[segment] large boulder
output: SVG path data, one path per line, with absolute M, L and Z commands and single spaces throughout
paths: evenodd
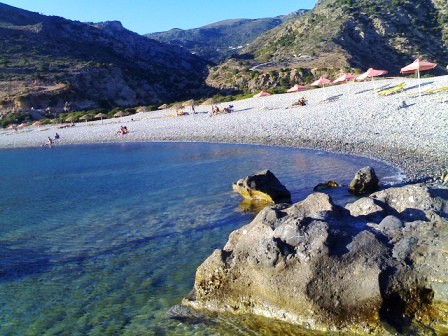
M 190 296 L 183 300 L 183 305 L 202 310 L 240 314 L 257 314 L 305 326 L 312 329 L 383 333 L 392 326 L 399 332 L 414 333 L 427 333 L 446 331 L 448 300 L 448 235 L 447 206 L 448 192 L 429 189 L 422 185 L 411 185 L 383 190 L 344 208 L 335 205 L 327 194 L 313 193 L 303 201 L 290 206 L 282 204 L 264 208 L 251 223 L 231 233 L 225 247 L 217 250 L 197 269 L 194 288 Z
M 355 175 L 349 186 L 350 192 L 356 195 L 360 195 L 372 192 L 379 190 L 378 189 L 379 180 L 373 168 L 368 166 L 367 167 L 361 168 Z
M 261 200 L 270 203 L 291 203 L 291 194 L 270 170 L 264 170 L 250 176 L 239 180 L 232 185 L 233 190 L 241 194 L 245 198 L 251 200 Z

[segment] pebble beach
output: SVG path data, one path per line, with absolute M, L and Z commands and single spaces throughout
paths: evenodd
M 411 78 L 387 78 L 331 86 L 298 92 L 272 95 L 218 104 L 220 108 L 233 104 L 234 112 L 210 117 L 211 106 L 196 106 L 196 114 L 192 114 L 190 106 L 183 109 L 190 115 L 175 117 L 175 111 L 171 109 L 140 113 L 118 118 L 76 123 L 75 127 L 62 128 L 58 125 L 27 126 L 16 131 L 9 129 L 0 129 L 0 148 L 40 147 L 46 144 L 47 138 L 59 133 L 60 138 L 54 142 L 54 146 L 73 144 L 119 142 L 177 141 L 188 142 L 244 143 L 316 149 L 340 153 L 358 155 L 385 161 L 401 169 L 407 182 L 425 181 L 438 178 L 448 170 L 448 91 L 419 95 L 419 80 Z M 421 91 L 448 86 L 448 75 L 421 79 Z M 378 95 L 377 90 L 392 87 L 405 81 L 405 88 L 402 92 L 387 96 Z M 302 96 L 306 97 L 308 105 L 291 108 L 292 103 Z M 127 135 L 116 134 L 122 124 L 130 130 Z

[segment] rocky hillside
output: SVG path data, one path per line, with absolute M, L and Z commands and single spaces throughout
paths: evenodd
M 317 75 L 321 74 L 330 75 L 343 71 L 360 71 L 371 67 L 388 69 L 391 74 L 398 74 L 400 68 L 419 57 L 441 64 L 435 71 L 442 72 L 448 63 L 448 2 L 441 0 L 320 0 L 312 11 L 284 23 L 262 35 L 240 52 L 239 59 L 220 66 L 212 71 L 208 79 L 210 85 L 225 88 L 231 88 L 233 83 L 253 83 L 253 86 L 238 87 L 238 89 L 254 90 L 262 88 L 270 88 L 281 85 L 279 79 L 284 78 L 279 73 L 283 69 L 288 71 L 293 68 L 305 74 L 308 78 L 295 76 L 294 80 L 311 80 L 309 74 Z M 246 71 L 252 68 L 259 73 Z M 266 85 L 272 82 L 274 86 Z M 232 72 L 239 73 L 232 76 Z M 284 85 L 293 84 L 293 81 Z
M 173 29 L 169 31 L 147 34 L 144 36 L 166 43 L 181 46 L 195 54 L 207 60 L 217 63 L 221 62 L 235 54 L 249 43 L 262 34 L 283 23 L 288 20 L 304 14 L 308 10 L 299 10 L 288 15 L 280 16 L 272 18 L 250 19 L 232 19 L 218 22 L 198 28 L 186 30 L 178 29 Z
M 93 25 L 67 20 L 60 17 L 50 17 L 23 10 L 0 3 L 0 108 L 4 111 L 49 107 L 60 108 L 67 100 L 72 102 L 72 108 L 83 108 L 145 105 L 198 96 L 207 91 L 204 81 L 207 71 L 207 62 L 178 47 L 163 44 L 127 30 L 118 22 L 107 22 Z

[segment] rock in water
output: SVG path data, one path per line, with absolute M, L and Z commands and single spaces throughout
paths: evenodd
M 240 180 L 232 185 L 233 190 L 241 194 L 244 198 L 252 200 L 263 200 L 270 203 L 291 203 L 291 194 L 270 170 L 264 170 Z
M 326 182 L 317 184 L 313 189 L 313 191 L 322 191 L 327 190 L 333 188 L 339 187 L 340 185 L 336 182 L 332 181 L 328 181 Z
M 423 185 L 410 185 L 400 188 L 391 188 L 375 193 L 347 209 L 334 204 L 328 195 L 314 192 L 303 201 L 290 206 L 282 204 L 264 208 L 251 223 L 231 233 L 225 247 L 217 250 L 197 269 L 192 296 L 183 300 L 183 304 L 201 310 L 242 314 L 255 314 L 303 325 L 311 329 L 363 332 L 386 334 L 387 325 L 391 325 L 403 334 L 438 334 L 446 328 L 448 303 L 448 220 L 448 191 L 430 189 Z M 419 329 L 413 330 L 415 320 Z
M 364 194 L 372 192 L 378 190 L 378 186 L 379 180 L 373 168 L 368 166 L 367 167 L 361 168 L 356 174 L 354 178 L 351 182 L 349 188 L 350 192 L 356 195 Z

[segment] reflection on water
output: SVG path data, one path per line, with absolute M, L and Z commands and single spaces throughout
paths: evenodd
M 239 204 L 239 209 L 243 212 L 253 213 L 255 214 L 259 212 L 265 207 L 273 204 L 273 203 L 265 201 L 266 200 L 259 200 L 255 199 L 253 200 L 247 199 L 243 199 Z
M 144 144 L 138 143 L 57 147 L 52 148 L 0 150 L 0 167 L 3 179 L 0 191 L 0 335 L 237 335 L 301 334 L 298 328 L 253 317 L 216 316 L 211 323 L 187 324 L 165 318 L 166 310 L 181 300 L 192 288 L 196 269 L 214 250 L 224 245 L 230 232 L 250 222 L 259 206 L 241 204 L 241 197 L 231 191 L 232 182 L 263 169 L 270 169 L 291 192 L 294 202 L 303 199 L 318 182 L 332 180 L 347 185 L 358 169 L 369 164 L 374 166 L 380 178 L 396 179 L 399 172 L 381 163 L 353 157 L 332 155 L 321 152 L 269 147 L 188 143 L 164 143 Z M 336 201 L 342 204 L 352 199 L 344 187 L 329 191 Z

